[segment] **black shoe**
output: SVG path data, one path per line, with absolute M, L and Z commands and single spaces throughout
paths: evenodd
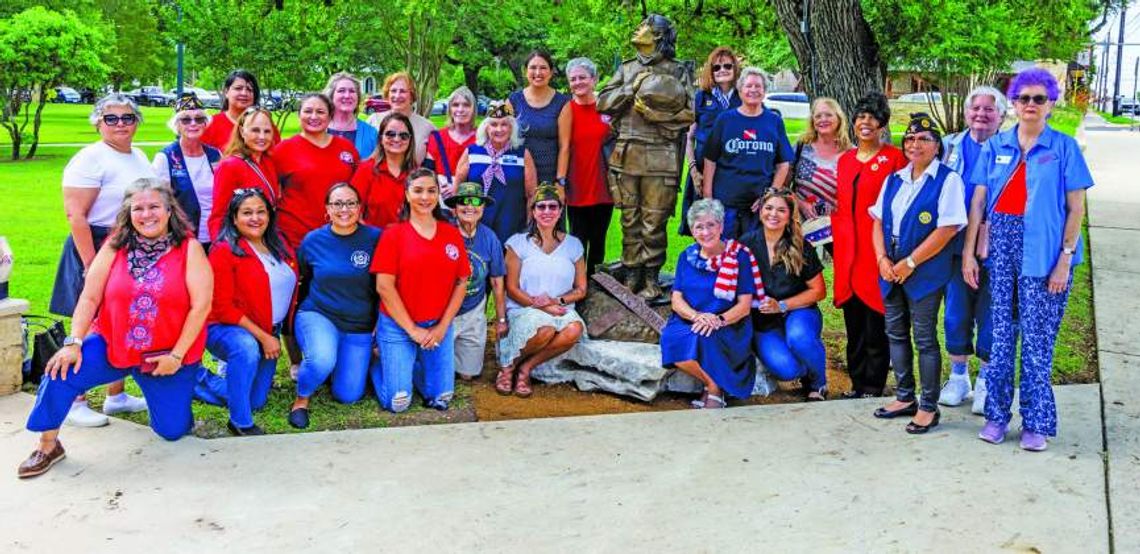
M 876 398 L 880 396 L 872 393 L 862 392 L 855 390 L 851 390 L 849 391 L 845 391 L 839 395 L 844 399 L 855 399 Z
M 877 408 L 873 414 L 874 417 L 884 419 L 892 419 L 901 416 L 912 416 L 916 414 L 918 410 L 918 405 L 916 400 L 908 406 L 895 411 L 888 410 L 884 407 Z
M 309 425 L 309 412 L 307 408 L 296 408 L 298 409 L 291 410 L 288 416 L 288 423 L 293 427 L 299 429 L 306 429 Z
M 922 425 L 918 424 L 913 421 L 909 422 L 905 428 L 906 432 L 909 434 L 924 434 L 934 427 L 938 426 L 940 421 L 940 410 L 935 410 L 933 419 L 929 425 Z
M 227 427 L 234 436 L 260 436 L 266 434 L 264 430 L 255 424 L 248 427 L 241 428 L 236 426 L 232 421 L 227 421 Z

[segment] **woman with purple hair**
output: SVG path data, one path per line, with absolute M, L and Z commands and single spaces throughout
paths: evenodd
M 1020 414 L 1022 418 L 1021 448 L 1032 451 L 1046 450 L 1048 437 L 1056 435 L 1057 417 L 1051 378 L 1054 345 L 1071 288 L 1073 268 L 1082 262 L 1081 223 L 1084 213 L 1085 190 L 1094 184 L 1077 142 L 1046 124 L 1059 93 L 1056 79 L 1045 69 L 1033 68 L 1021 72 L 1012 80 L 1007 94 L 1014 104 L 1019 123 L 1011 129 L 997 134 L 984 145 L 970 180 L 976 187 L 972 200 L 962 266 L 963 278 L 972 287 L 978 287 L 979 257 L 989 264 L 993 338 L 990 366 L 987 372 L 986 422 L 978 437 L 995 445 L 1003 442 L 1011 416 L 1016 346 L 1021 333 Z

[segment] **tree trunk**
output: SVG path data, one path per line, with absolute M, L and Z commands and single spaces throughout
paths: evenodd
M 478 85 L 478 76 L 480 68 L 476 67 L 470 67 L 465 65 L 461 68 L 463 69 L 465 85 L 471 90 L 474 95 L 478 96 L 479 92 Z
M 860 0 L 811 0 L 810 20 L 811 42 L 807 42 L 801 27 L 803 0 L 769 0 L 787 36 L 802 73 L 804 89 L 811 97 L 828 96 L 836 99 L 847 114 L 851 115 L 859 98 L 872 91 L 882 92 L 885 81 L 885 66 L 880 57 L 878 44 L 862 13 Z M 813 57 L 815 62 L 813 75 L 812 67 Z
M 31 145 L 24 159 L 29 160 L 33 158 L 38 148 L 39 134 L 42 121 L 42 113 L 46 104 L 46 87 L 40 87 L 41 91 L 33 120 L 33 135 Z

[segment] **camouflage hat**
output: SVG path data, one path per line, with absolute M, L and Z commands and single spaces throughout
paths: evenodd
M 454 209 L 463 198 L 478 198 L 482 199 L 484 205 L 494 204 L 494 199 L 484 193 L 482 185 L 474 182 L 465 182 L 458 185 L 455 195 L 444 200 L 444 203 L 450 208 Z

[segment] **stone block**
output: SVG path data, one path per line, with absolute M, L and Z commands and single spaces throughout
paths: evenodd
M 8 298 L 0 301 L 0 395 L 5 395 L 13 393 L 19 390 L 22 383 L 23 349 L 23 332 L 21 322 L 21 315 L 29 310 L 29 303 L 25 300 Z
M 17 315 L 6 316 L 0 317 L 0 347 L 22 344 L 23 336 L 21 317 Z
M 19 391 L 23 382 L 22 366 L 23 358 L 23 354 L 22 345 L 12 345 L 0 347 L 0 396 L 11 394 Z

